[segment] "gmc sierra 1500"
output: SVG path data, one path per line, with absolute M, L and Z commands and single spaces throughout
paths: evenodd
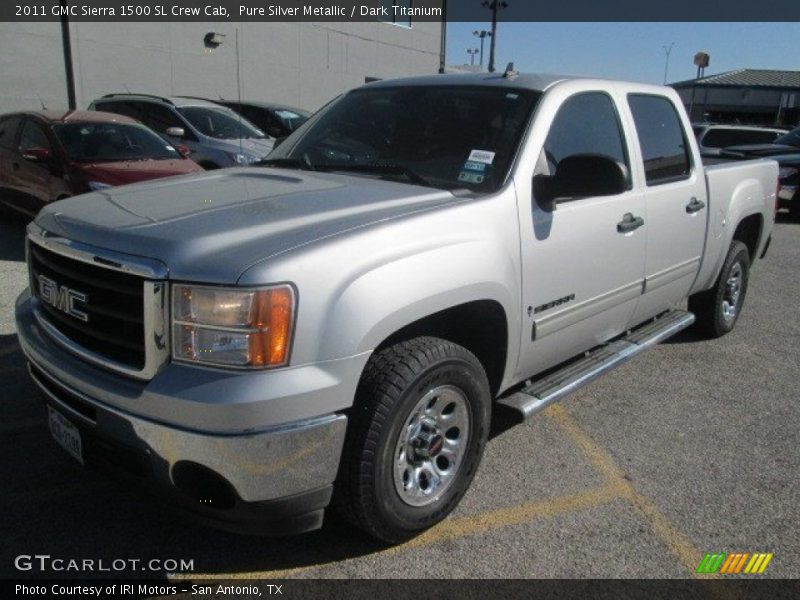
M 47 403 L 52 434 L 75 458 L 147 481 L 218 526 L 253 532 L 302 531 L 319 527 L 331 498 L 348 520 L 389 543 L 406 539 L 444 519 L 462 497 L 476 472 L 488 435 L 493 403 L 501 403 L 527 417 L 695 321 L 712 337 L 731 331 L 743 307 L 750 265 L 766 251 L 774 218 L 778 164 L 766 159 L 704 168 L 678 95 L 669 88 L 612 81 L 515 74 L 446 75 L 373 83 L 341 96 L 288 137 L 261 165 L 104 190 L 51 204 L 29 226 L 27 245 L 30 285 L 15 306 L 20 342 Z

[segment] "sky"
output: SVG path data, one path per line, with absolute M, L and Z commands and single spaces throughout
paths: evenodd
M 664 47 L 674 43 L 670 55 L 667 81 L 670 83 L 695 78 L 697 68 L 693 63 L 693 57 L 699 50 L 710 54 L 710 63 L 704 74 L 709 75 L 743 68 L 800 70 L 800 23 L 503 23 L 498 25 L 496 69 L 502 71 L 511 60 L 518 72 L 537 72 L 594 76 L 660 84 L 664 82 L 666 52 Z M 447 31 L 447 65 L 469 64 L 470 57 L 466 49 L 480 47 L 480 40 L 472 35 L 473 30 L 490 29 L 490 23 L 449 23 Z M 489 41 L 487 37 L 484 52 L 484 66 L 489 63 Z M 479 53 L 475 58 L 475 64 L 479 63 Z

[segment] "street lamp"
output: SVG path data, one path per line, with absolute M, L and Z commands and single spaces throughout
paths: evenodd
M 482 68 L 483 64 L 484 40 L 488 37 L 492 37 L 492 33 L 486 30 L 479 30 L 481 31 L 475 30 L 477 31 L 473 31 L 473 35 L 480 38 L 480 65 Z
M 664 79 L 663 83 L 666 85 L 668 77 L 668 71 L 670 55 L 674 46 L 674 41 L 668 46 L 662 46 L 665 52 L 665 60 Z
M 482 6 L 492 11 L 492 25 L 491 34 L 490 57 L 488 69 L 490 73 L 495 71 L 495 49 L 498 11 L 506 8 L 509 6 L 508 2 L 495 0 L 492 1 L 484 0 Z
M 479 49 L 477 48 L 469 48 L 465 51 L 470 55 L 470 66 L 474 66 L 475 55 L 479 53 Z

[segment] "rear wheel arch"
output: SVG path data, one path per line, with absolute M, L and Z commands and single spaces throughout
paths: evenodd
M 740 241 L 747 247 L 750 257 L 751 262 L 756 259 L 757 250 L 760 244 L 763 228 L 763 215 L 756 213 L 747 216 L 741 219 L 737 225 L 731 241 Z

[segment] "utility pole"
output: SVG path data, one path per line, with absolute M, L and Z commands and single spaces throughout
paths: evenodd
M 60 5 L 62 9 L 60 18 L 61 26 L 63 53 L 68 101 L 68 106 L 70 110 L 75 110 L 77 106 L 75 88 L 71 40 L 68 14 L 67 7 L 67 0 L 60 0 Z
M 469 48 L 465 51 L 470 55 L 470 66 L 474 66 L 475 56 L 480 51 L 476 48 Z
M 664 50 L 666 55 L 665 60 L 664 78 L 663 82 L 665 86 L 667 84 L 669 63 L 670 55 L 674 46 L 674 41 L 668 46 L 662 46 Z
M 496 42 L 497 20 L 499 10 L 506 9 L 509 5 L 505 0 L 492 0 L 491 2 L 488 0 L 483 0 L 482 6 L 491 10 L 492 14 L 491 42 L 490 47 L 489 72 L 495 72 L 495 56 Z
M 483 67 L 484 42 L 486 37 L 492 37 L 492 33 L 488 31 L 484 30 L 479 30 L 481 31 L 475 30 L 477 31 L 473 31 L 473 35 L 480 39 L 480 66 Z
M 447 35 L 447 0 L 443 0 L 442 5 L 442 16 L 440 42 L 440 53 L 439 74 L 444 74 L 446 71 L 446 57 Z

